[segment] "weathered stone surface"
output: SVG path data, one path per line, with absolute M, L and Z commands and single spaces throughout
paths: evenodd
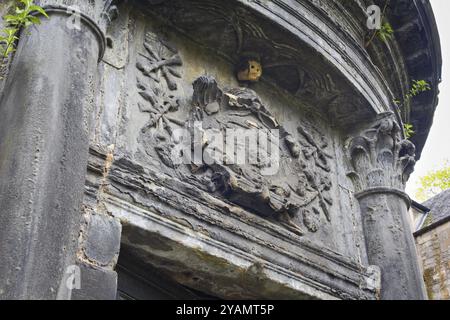
M 108 216 L 97 214 L 95 214 L 90 217 L 87 239 L 85 245 L 85 253 L 88 258 L 101 265 L 109 265 L 115 257 L 119 254 L 121 234 L 121 224 L 116 220 Z
M 379 275 L 376 269 L 365 269 L 329 252 L 324 252 L 319 248 L 300 246 L 295 250 L 287 241 L 281 241 L 275 246 L 267 247 L 268 242 L 258 241 L 250 236 L 258 231 L 248 230 L 249 241 L 238 241 L 242 235 L 222 229 L 217 225 L 209 230 L 210 234 L 205 233 L 205 224 L 197 226 L 192 230 L 188 225 L 165 218 L 161 219 L 155 214 L 140 214 L 141 209 L 128 207 L 128 213 L 120 209 L 120 203 L 112 199 L 108 208 L 124 221 L 123 251 L 133 255 L 142 262 L 158 269 L 179 283 L 206 293 L 223 298 L 248 299 L 366 299 L 375 299 Z M 220 234 L 220 238 L 213 238 L 213 234 Z M 238 226 L 237 220 L 234 224 Z
M 429 132 L 438 102 L 439 86 L 441 79 L 442 60 L 439 34 L 430 1 L 420 1 L 398 0 L 395 4 L 392 9 L 388 11 L 388 17 L 395 31 L 396 43 L 402 56 L 401 58 L 404 62 L 409 79 L 424 79 L 430 84 L 431 90 L 412 100 L 410 104 L 402 112 L 403 119 L 406 119 L 415 126 L 415 135 L 410 139 L 417 147 L 416 158 L 420 159 L 421 153 Z M 398 83 L 403 82 L 406 90 L 409 90 L 409 84 L 403 72 L 391 72 L 390 74 L 396 74 L 401 75 Z M 376 63 L 381 68 L 392 65 L 391 63 Z M 385 46 L 380 44 L 379 49 L 385 52 Z M 385 71 L 385 77 L 389 78 L 389 71 Z M 396 96 L 402 96 L 399 92 Z
M 83 299 L 113 298 L 117 278 L 113 271 L 120 242 L 124 251 L 177 283 L 222 298 L 370 299 L 422 298 L 421 282 L 405 217 L 408 199 L 403 190 L 429 126 L 437 97 L 440 63 L 431 10 L 421 1 L 395 2 L 389 15 L 399 18 L 399 37 L 382 44 L 376 40 L 368 49 L 363 45 L 368 35 L 364 1 L 260 1 L 228 0 L 116 1 L 42 0 L 52 18 L 21 41 L 1 100 L 0 143 L 0 201 L 6 214 L 1 214 L 0 251 L 0 297 L 54 298 L 66 266 L 73 264 L 78 234 L 80 246 L 76 254 L 85 275 L 84 288 L 72 297 Z M 179 163 L 173 152 L 182 144 L 174 132 L 200 133 L 201 140 L 188 146 L 204 151 L 215 141 L 212 132 L 224 132 L 255 128 L 267 134 L 277 130 L 277 146 L 251 163 L 222 162 L 208 154 L 210 161 Z M 404 108 L 401 114 L 390 101 L 403 95 L 409 87 L 409 76 L 422 77 L 430 82 L 434 90 L 421 97 L 420 107 Z M 418 153 L 411 143 L 403 139 L 402 121 L 426 120 L 416 125 Z M 82 31 L 69 30 L 63 26 L 71 16 L 65 5 L 77 5 L 81 11 Z M 425 41 L 411 41 L 403 17 L 418 17 L 411 26 Z M 251 59 L 262 72 L 250 80 L 251 70 L 242 70 L 242 62 Z M 279 170 L 269 175 L 262 174 L 270 168 L 271 154 L 279 154 Z M 90 224 L 78 225 L 84 185 L 83 215 Z M 61 45 L 57 49 L 41 46 L 55 40 Z M 405 54 L 409 49 L 417 50 L 417 56 Z M 84 175 L 89 147 L 88 174 Z M 121 219 L 123 231 L 114 220 Z
M 352 17 L 341 15 L 343 8 L 335 2 L 314 4 L 270 2 L 246 3 L 214 3 L 202 1 L 174 1 L 153 6 L 149 4 L 138 8 L 143 12 L 127 11 L 131 23 L 121 22 L 124 28 L 135 31 L 134 36 L 128 43 L 129 63 L 125 70 L 110 70 L 103 78 L 104 83 L 121 84 L 122 94 L 114 93 L 121 101 L 121 117 L 117 140 L 113 142 L 115 160 L 108 175 L 106 187 L 101 190 L 101 198 L 110 212 L 127 223 L 138 215 L 152 216 L 152 222 L 135 223 L 130 230 L 148 229 L 150 235 L 144 241 L 129 231 L 123 241 L 130 251 L 147 242 L 153 258 L 145 260 L 166 269 L 169 262 L 182 264 L 183 248 L 167 249 L 167 243 L 173 236 L 160 236 L 152 232 L 160 219 L 207 235 L 210 242 L 218 241 L 234 248 L 254 253 L 248 260 L 256 263 L 261 256 L 273 262 L 264 246 L 279 248 L 278 253 L 297 252 L 288 242 L 299 248 L 311 243 L 319 251 L 339 255 L 368 269 L 370 261 L 380 262 L 367 254 L 365 218 L 360 216 L 360 204 L 354 195 L 368 186 L 388 186 L 397 188 L 400 194 L 414 164 L 414 149 L 406 142 L 396 150 L 399 162 L 391 170 L 379 175 L 367 172 L 361 189 L 346 177 L 347 158 L 345 136 L 354 134 L 383 111 L 398 112 L 389 104 L 392 99 L 381 75 L 368 61 L 368 56 L 358 39 L 364 39 L 365 29 L 354 27 L 356 19 L 365 24 L 366 14 L 351 2 L 345 9 L 352 13 Z M 281 153 L 288 164 L 282 163 L 283 175 L 261 182 L 267 189 L 258 189 L 252 184 L 234 183 L 239 177 L 259 177 L 247 173 L 248 167 L 232 168 L 219 165 L 193 166 L 175 164 L 172 152 L 176 144 L 171 138 L 171 131 L 188 127 L 191 119 L 202 119 L 205 129 L 223 126 L 231 128 L 237 121 L 232 117 L 249 123 L 281 129 L 283 133 Z M 235 68 L 241 57 L 249 51 L 257 54 L 263 70 L 262 80 L 244 89 L 236 80 Z M 279 257 L 281 267 L 319 278 L 320 271 L 308 270 L 299 259 L 290 263 Z M 316 6 L 330 11 L 330 18 L 349 28 L 339 32 L 317 18 Z M 318 192 L 317 199 L 293 214 L 285 214 L 294 207 L 296 194 L 303 200 Z M 393 206 L 403 210 L 406 205 L 402 198 L 392 196 Z M 345 297 L 344 291 L 353 292 L 348 282 L 332 296 Z M 301 181 L 302 172 L 305 184 L 299 184 L 289 193 L 283 185 Z M 402 136 L 398 115 L 393 117 L 397 135 Z M 411 259 L 409 241 L 402 244 L 407 252 L 404 259 Z M 235 117 L 235 110 L 248 110 L 250 115 Z M 362 277 L 376 286 L 377 281 L 365 272 Z M 291 18 L 283 22 L 274 17 L 279 13 Z M 165 248 L 171 253 L 169 257 L 155 253 Z M 328 41 L 315 42 L 309 34 Z M 367 297 L 376 298 L 376 288 Z M 328 32 L 311 27 L 318 24 Z M 383 272 L 395 274 L 391 269 L 385 267 Z M 186 281 L 187 286 L 196 286 L 195 282 Z M 397 67 L 405 74 L 400 60 Z M 97 157 L 91 153 L 93 167 Z M 210 36 L 218 32 L 221 38 Z M 392 60 L 402 59 L 393 54 Z M 277 24 L 286 28 L 277 30 Z M 208 278 L 208 274 L 202 274 L 202 279 Z
M 389 300 L 400 299 L 422 299 L 426 297 L 413 239 L 409 222 L 408 210 L 410 205 L 410 199 L 403 191 L 407 180 L 415 165 L 415 147 L 410 141 L 402 139 L 399 127 L 392 112 L 378 115 L 377 119 L 362 132 L 351 139 L 348 145 L 348 152 L 352 170 L 349 174 L 354 183 L 356 191 L 355 197 L 359 200 L 368 259 L 369 263 L 381 267 L 381 299 Z
M 428 296 L 430 300 L 450 300 L 450 279 L 448 275 L 450 274 L 450 190 L 446 190 L 423 203 L 424 209 L 429 210 L 427 213 L 421 212 L 421 215 L 427 214 L 420 229 L 416 230 L 414 234 Z
M 337 204 L 339 182 L 336 178 L 334 129 L 328 127 L 318 111 L 314 111 L 287 98 L 282 98 L 277 90 L 259 82 L 251 89 L 241 89 L 236 81 L 233 66 L 217 59 L 207 51 L 197 54 L 198 49 L 192 43 L 177 35 L 160 35 L 155 31 L 159 28 L 140 18 L 131 28 L 139 28 L 141 32 L 135 34 L 138 41 L 130 44 L 129 52 L 135 52 L 127 72 L 115 71 L 111 79 L 116 84 L 122 76 L 124 95 L 121 106 L 122 116 L 118 138 L 114 141 L 116 161 L 122 159 L 133 165 L 147 167 L 155 171 L 160 171 L 169 176 L 177 176 L 185 184 L 195 186 L 198 192 L 211 194 L 220 199 L 227 199 L 250 212 L 263 216 L 298 234 L 305 233 L 339 252 L 348 252 L 348 256 L 353 256 L 358 244 L 354 239 L 353 225 L 360 223 L 341 213 Z M 224 124 L 222 131 L 241 128 L 239 123 L 248 123 L 280 130 L 280 173 L 264 179 L 260 173 L 251 173 L 256 166 L 240 166 L 244 173 L 234 172 L 230 166 L 204 166 L 192 169 L 189 165 L 174 165 L 171 152 L 174 148 L 170 135 L 171 131 L 182 129 L 189 130 L 187 123 L 194 121 L 198 108 L 203 118 L 204 129 L 218 129 Z M 209 76 L 217 85 L 217 93 L 206 93 L 195 87 L 203 69 L 212 70 Z M 149 61 L 153 51 L 170 64 L 164 67 L 167 71 L 157 69 L 150 71 L 150 67 L 159 61 Z M 228 172 L 233 177 L 243 177 L 241 184 L 232 191 L 227 176 Z M 270 195 L 270 204 L 264 204 L 264 200 L 258 201 L 257 196 L 265 194 L 260 187 L 266 186 Z M 261 112 L 247 115 L 252 109 L 256 110 L 262 104 Z M 229 96 L 238 96 L 237 101 L 228 102 Z M 252 182 L 253 177 L 259 179 L 264 183 Z M 288 207 L 292 209 L 290 214 L 282 211 Z M 135 84 L 131 92 L 127 89 Z M 204 100 L 215 96 L 215 100 Z M 303 225 L 306 220 L 310 228 Z M 110 81 L 109 75 L 103 81 Z M 166 77 L 163 72 L 170 73 Z
M 88 122 L 94 88 L 93 83 L 99 52 L 99 46 L 95 34 L 83 23 L 78 32 L 65 28 L 66 17 L 53 14 L 50 20 L 43 19 L 42 24 L 23 34 L 8 77 L 0 103 L 0 155 L 0 250 L 1 254 L 0 273 L 0 299 L 54 299 L 58 294 L 61 280 L 67 266 L 73 264 L 76 249 L 88 153 Z M 49 46 L 49 43 L 58 43 L 57 47 Z
M 447 222 L 423 233 L 416 234 L 416 242 L 423 272 L 424 280 L 426 287 L 429 300 L 450 300 L 450 281 L 449 277 L 450 271 L 450 222 Z
M 81 283 L 81 288 L 72 290 L 71 300 L 115 300 L 117 291 L 117 274 L 116 272 L 90 266 L 89 266 L 82 263 L 77 265 L 80 267 Z
M 421 300 L 426 298 L 425 292 L 422 280 L 422 274 L 418 265 L 418 260 L 413 239 L 408 222 L 405 218 L 405 214 L 407 211 L 407 204 L 403 199 L 399 199 L 398 195 L 381 193 L 364 197 L 360 199 L 360 203 L 364 227 L 367 251 L 370 264 L 380 266 L 381 272 L 381 294 L 380 298 L 384 300 Z

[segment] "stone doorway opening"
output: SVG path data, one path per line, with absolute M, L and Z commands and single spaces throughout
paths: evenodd
M 161 271 L 156 268 L 144 263 L 131 248 L 124 246 L 121 251 L 116 269 L 118 275 L 117 300 L 217 300 L 218 298 L 182 285 L 171 279 Z

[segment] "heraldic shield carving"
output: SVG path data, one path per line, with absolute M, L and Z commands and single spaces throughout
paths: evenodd
M 193 94 L 189 105 L 180 105 L 178 89 L 182 80 L 181 69 L 183 62 L 176 48 L 168 42 L 149 32 L 145 38 L 145 53 L 140 53 L 136 66 L 138 70 L 137 87 L 142 98 L 138 105 L 140 112 L 148 114 L 148 122 L 141 129 L 140 139 L 148 150 L 153 148 L 163 165 L 172 170 L 184 181 L 271 221 L 281 225 L 298 235 L 304 235 L 306 231 L 317 232 L 322 224 L 331 222 L 331 207 L 333 203 L 331 196 L 330 161 L 333 157 L 328 150 L 329 144 L 326 138 L 317 128 L 304 124 L 297 126 L 297 132 L 289 133 L 277 120 L 255 92 L 247 87 L 222 88 L 213 77 L 205 75 L 198 77 L 193 83 Z

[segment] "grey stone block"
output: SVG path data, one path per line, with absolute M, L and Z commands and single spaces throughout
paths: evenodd
M 113 271 L 92 267 L 82 263 L 78 264 L 80 268 L 81 284 L 81 289 L 73 289 L 71 299 L 74 300 L 115 300 L 117 291 L 117 273 Z
M 102 265 L 107 265 L 112 262 L 115 256 L 118 255 L 120 249 L 121 227 L 121 223 L 110 217 L 96 214 L 91 216 L 91 219 L 89 224 L 87 242 L 85 245 L 85 251 L 88 258 Z

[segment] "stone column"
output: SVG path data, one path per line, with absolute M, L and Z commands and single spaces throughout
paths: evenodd
M 90 112 L 94 101 L 97 64 L 102 55 L 105 42 L 100 22 L 105 5 L 112 1 L 100 0 L 93 1 L 77 0 L 67 1 L 41 1 L 51 19 L 42 18 L 42 24 L 32 27 L 22 34 L 0 102 L 0 299 L 44 299 L 69 298 L 64 275 L 74 265 L 80 226 L 80 215 L 83 196 L 87 163 Z M 74 10 L 66 8 L 63 3 L 79 7 L 80 13 L 74 15 Z
M 369 263 L 378 266 L 381 270 L 381 286 L 380 299 L 386 300 L 397 299 L 425 299 L 426 295 L 416 253 L 414 241 L 409 224 L 408 215 L 410 200 L 404 190 L 406 182 L 413 170 L 414 165 L 415 147 L 409 140 L 402 140 L 401 130 L 392 113 L 379 114 L 374 123 L 369 128 L 350 140 L 348 146 L 348 153 L 353 171 L 349 174 L 355 185 L 356 197 L 359 201 L 361 211 L 364 234 Z

